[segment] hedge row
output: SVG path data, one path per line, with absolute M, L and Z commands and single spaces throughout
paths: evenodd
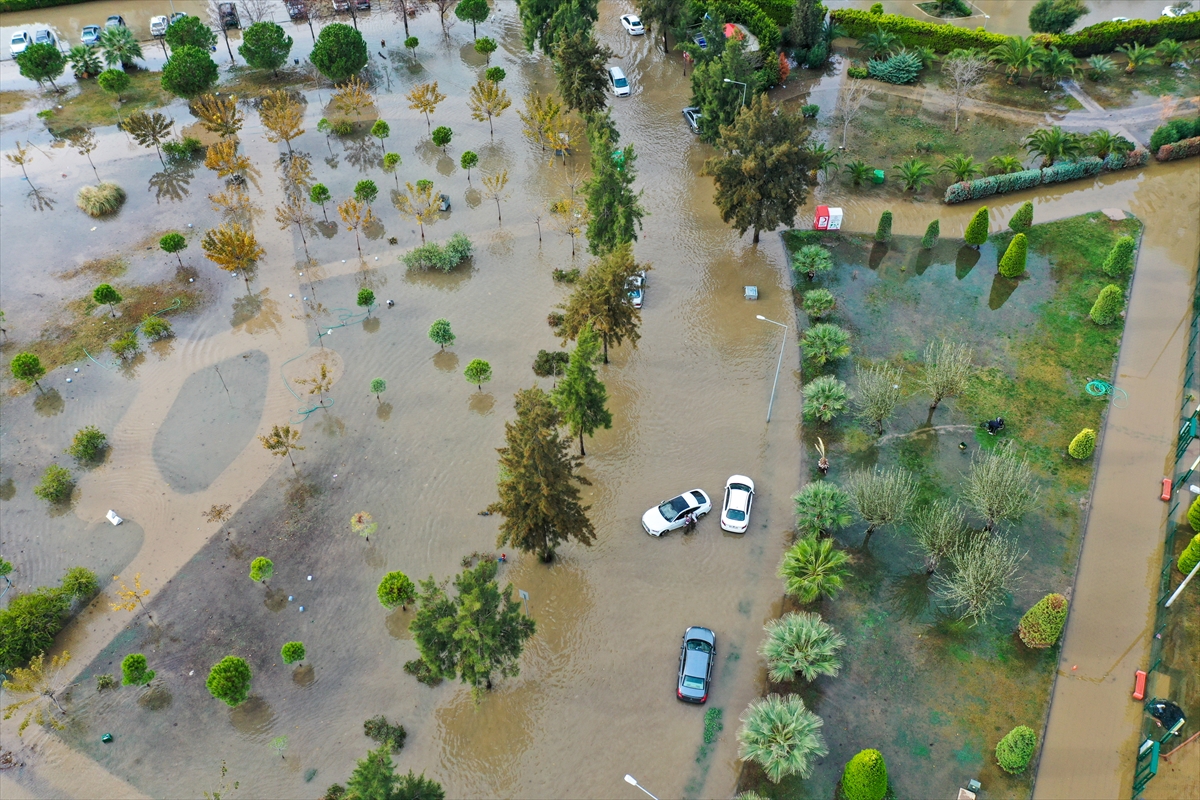
M 742 23 L 759 40 L 760 50 L 763 54 L 773 54 L 781 44 L 780 26 L 766 13 L 756 5 L 748 0 L 719 0 L 711 5 L 722 22 Z
M 1126 155 L 1111 154 L 1102 160 L 1092 155 L 1078 160 L 1061 162 L 1042 169 L 1031 169 L 951 184 L 946 190 L 943 201 L 947 204 L 952 204 L 981 199 L 996 194 L 1002 194 L 1032 188 L 1037 186 L 1091 177 L 1103 171 L 1113 171 L 1125 168 L 1144 165 L 1148 160 L 1150 153 L 1141 146 Z
M 1161 146 L 1155 155 L 1156 161 L 1165 162 L 1200 155 L 1200 136 Z
M 795 4 L 795 0 L 753 0 L 753 4 L 759 8 L 780 27 L 786 27 L 790 22 L 792 17 Z
M 926 22 L 895 14 L 878 14 L 852 9 L 836 9 L 831 14 L 832 19 L 843 27 L 851 38 L 861 38 L 879 28 L 895 33 L 906 47 L 927 46 L 942 54 L 960 48 L 977 48 L 986 52 L 1009 37 L 985 31 L 981 28 L 969 29 L 947 24 Z M 1072 34 L 1040 34 L 1035 39 L 1046 47 L 1055 46 L 1069 50 L 1078 57 L 1114 52 L 1119 45 L 1135 43 L 1151 46 L 1168 37 L 1180 41 L 1200 38 L 1200 11 L 1178 17 L 1120 22 L 1105 21 Z
M 0 0 L 0 13 L 4 13 L 66 5 L 76 4 L 89 1 L 87 0 Z

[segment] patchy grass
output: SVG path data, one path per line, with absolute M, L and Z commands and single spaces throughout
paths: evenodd
M 119 277 L 127 271 L 129 264 L 127 259 L 122 256 L 108 256 L 100 258 L 92 259 L 70 269 L 53 274 L 59 280 L 70 280 L 85 275 L 97 278 L 114 278 Z
M 0 92 L 0 114 L 7 114 L 16 112 L 25 106 L 32 97 L 31 93 L 24 91 L 4 90 Z
M 1126 74 L 1120 65 L 1115 73 L 1102 82 L 1096 82 L 1086 77 L 1086 68 L 1076 77 L 1082 88 L 1104 107 L 1119 108 L 1147 102 L 1153 98 L 1168 96 L 1183 98 L 1200 96 L 1200 69 L 1194 65 L 1189 68 L 1175 68 L 1156 65 L 1141 66 L 1133 75 Z
M 298 67 L 289 66 L 280 69 L 277 77 L 271 71 L 255 69 L 244 66 L 236 66 L 225 74 L 219 88 L 221 92 L 237 94 L 241 99 L 262 97 L 267 90 L 286 88 L 314 88 L 315 85 L 310 74 Z
M 1039 81 L 1024 75 L 1018 84 L 1010 85 L 1002 71 L 989 72 L 985 81 L 973 95 L 977 99 L 1024 110 L 1063 112 L 1082 109 L 1082 105 L 1059 86 L 1046 90 Z M 948 88 L 948 81 L 938 72 L 938 79 L 934 86 L 941 88 Z
M 161 88 L 161 73 L 145 70 L 130 72 L 130 87 L 122 95 L 123 102 L 118 106 L 114 96 L 102 90 L 94 80 L 81 81 L 76 84 L 78 88 L 75 93 L 60 100 L 61 109 L 52 108 L 52 113 L 44 117 L 47 128 L 57 136 L 76 128 L 114 125 L 122 118 L 135 111 L 162 107 L 172 102 L 176 98 Z

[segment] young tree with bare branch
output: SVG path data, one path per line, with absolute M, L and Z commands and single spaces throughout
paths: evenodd
M 1026 458 L 1018 458 L 1012 451 L 1011 443 L 1006 442 L 989 451 L 979 451 L 974 455 L 963 492 L 965 502 L 985 520 L 985 531 L 991 531 L 998 522 L 1014 523 L 1035 506 L 1041 489 L 1034 483 L 1032 471 Z
M 478 121 L 489 121 L 489 134 L 494 137 L 493 117 L 499 115 L 511 106 L 511 101 L 505 89 L 501 88 L 498 83 L 485 79 L 481 79 L 470 88 L 468 105 L 472 113 L 472 118 Z
M 869 470 L 862 470 L 852 474 L 846 483 L 845 487 L 857 512 L 868 525 L 861 548 L 866 549 L 873 532 L 882 525 L 903 523 L 908 516 L 916 497 L 917 483 L 911 472 L 901 467 L 877 468 Z
M 93 129 L 84 127 L 86 128 L 76 129 L 66 136 L 68 141 L 76 150 L 79 154 L 84 155 L 88 160 L 96 176 L 98 181 L 100 180 L 95 165 L 89 154 L 97 149 L 97 145 Z
M 973 350 L 965 344 L 941 339 L 930 343 L 926 348 L 924 354 L 925 367 L 922 377 L 922 385 L 932 398 L 930 406 L 931 411 L 937 408 L 942 399 L 959 395 L 964 391 L 973 370 Z
M 497 205 L 498 215 L 498 222 L 502 222 L 501 208 L 500 206 L 501 200 L 507 198 L 509 194 L 505 191 L 508 181 L 508 171 L 505 169 L 491 175 L 483 175 L 482 180 L 486 197 L 495 201 Z
M 834 119 L 839 121 L 843 129 L 843 140 L 841 148 L 846 148 L 849 127 L 859 115 L 865 102 L 873 92 L 874 88 L 870 80 L 850 79 L 839 95 L 835 106 Z
M 856 365 L 856 384 L 853 402 L 859 418 L 875 427 L 877 435 L 883 435 L 883 424 L 893 412 L 900 398 L 901 369 L 887 362 L 881 362 L 866 366 Z
M 424 222 L 432 220 L 437 212 L 437 205 L 434 199 L 434 184 L 428 180 L 418 180 L 415 186 L 410 182 L 406 184 L 406 194 L 396 195 L 396 208 L 400 213 L 412 216 L 419 226 L 421 235 L 422 243 L 426 242 L 423 228 Z
M 238 105 L 238 99 L 236 95 L 227 94 L 219 97 L 212 94 L 203 94 L 192 100 L 189 107 L 205 129 L 222 137 L 236 136 L 243 125 L 244 116 Z
M 925 560 L 926 574 L 933 574 L 942 562 L 948 558 L 964 544 L 967 532 L 963 511 L 956 501 L 945 499 L 938 499 L 914 512 L 909 521 L 908 528 L 912 537 L 912 542 Z
M 984 55 L 976 51 L 956 51 L 945 58 L 942 63 L 942 72 L 949 78 L 954 99 L 954 133 L 959 132 L 959 121 L 962 102 L 985 80 L 990 63 Z
M 246 284 L 248 293 L 250 274 L 259 258 L 265 254 L 265 250 L 258 244 L 253 232 L 244 228 L 239 223 L 227 223 L 206 232 L 201 241 L 201 246 L 207 257 L 222 269 L 235 274 L 241 272 Z
M 307 259 L 309 256 L 306 238 L 304 231 L 305 226 L 311 225 L 316 219 L 308 212 L 308 207 L 301 195 L 288 195 L 286 202 L 276 207 L 275 216 L 281 230 L 286 230 L 294 224 L 301 236 Z
M 950 574 L 939 577 L 935 591 L 941 600 L 959 612 L 961 618 L 970 619 L 972 627 L 987 619 L 1004 599 L 1004 595 L 1013 587 L 1017 566 L 1023 556 L 1014 544 L 1001 535 L 969 537 L 949 556 L 954 568 Z
M 295 429 L 288 425 L 274 425 L 269 435 L 258 437 L 264 448 L 274 455 L 288 457 L 294 470 L 296 466 L 292 455 L 292 451 L 302 451 L 306 448 L 298 444 L 301 433 L 299 429 Z

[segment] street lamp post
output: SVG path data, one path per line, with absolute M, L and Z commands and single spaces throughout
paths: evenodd
M 654 800 L 658 800 L 658 798 L 638 783 L 636 779 L 632 775 L 626 774 L 623 779 L 631 785 L 638 788 Z
M 747 83 L 733 80 L 725 78 L 723 83 L 734 84 L 738 84 L 743 86 L 743 106 L 745 107 L 746 103 Z
M 773 402 L 775 395 L 782 362 L 782 358 L 786 342 L 786 334 L 788 326 L 765 317 L 761 315 L 757 315 L 757 320 L 766 321 L 784 328 L 784 334 L 773 385 L 766 421 L 770 422 L 773 406 Z

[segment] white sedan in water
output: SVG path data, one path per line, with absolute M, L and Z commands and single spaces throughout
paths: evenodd
M 628 33 L 633 36 L 644 35 L 645 31 L 644 26 L 639 17 L 633 14 L 627 14 L 620 17 L 621 24 Z
M 650 535 L 658 537 L 670 531 L 684 527 L 687 523 L 689 515 L 694 515 L 697 519 L 711 512 L 712 504 L 706 493 L 699 489 L 693 489 L 653 507 L 644 514 L 642 520 L 643 527 Z
M 722 529 L 735 533 L 745 533 L 748 529 L 749 519 L 755 490 L 753 481 L 748 477 L 741 475 L 733 475 L 727 480 L 720 523 Z

